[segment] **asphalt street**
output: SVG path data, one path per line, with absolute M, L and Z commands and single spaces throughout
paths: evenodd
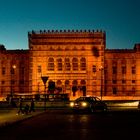
M 140 112 L 118 112 L 97 113 L 92 114 L 78 113 L 73 113 L 72 111 L 60 110 L 47 110 L 46 112 L 38 116 L 29 119 L 19 123 L 17 123 L 8 127 L 6 127 L 0 130 L 0 140 L 28 140 L 26 139 L 33 140 L 56 140 L 54 139 L 61 140 L 94 140 L 126 140 L 138 138 L 140 134 L 139 132 L 140 128 L 139 126 L 140 124 Z

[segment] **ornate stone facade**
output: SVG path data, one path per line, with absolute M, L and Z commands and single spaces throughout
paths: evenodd
M 51 81 L 55 82 L 56 89 L 55 92 L 64 93 L 68 93 L 70 98 L 76 98 L 80 96 L 86 95 L 101 96 L 121 96 L 125 95 L 136 96 L 140 95 L 139 91 L 140 89 L 140 73 L 139 68 L 140 66 L 139 61 L 140 45 L 138 44 L 135 45 L 134 49 L 125 50 L 121 49 L 122 50 L 114 49 L 115 50 L 106 49 L 106 36 L 105 32 L 101 31 L 71 30 L 49 31 L 51 30 L 42 30 L 38 32 L 34 31 L 28 33 L 29 45 L 29 50 L 6 50 L 3 45 L 1 45 L 0 52 L 1 59 L 0 60 L 0 92 L 1 96 L 5 96 L 8 93 L 43 93 L 48 93 L 48 89 L 44 91 L 44 86 L 41 77 L 45 76 L 49 77 L 46 86 Z M 16 68 L 12 67 L 16 65 Z
M 42 84 L 41 76 L 48 76 L 49 78 L 47 83 L 54 80 L 56 87 L 60 88 L 62 93 L 68 93 L 70 97 L 72 96 L 76 97 L 86 95 L 100 95 L 101 71 L 99 70 L 104 64 L 104 60 L 105 38 L 105 33 L 96 31 L 97 32 L 91 31 L 63 31 L 42 31 L 38 32 L 32 32 L 28 34 L 29 38 L 29 43 L 30 57 L 32 61 L 30 63 L 30 91 L 33 93 L 39 92 L 40 93 L 44 92 L 43 82 Z M 72 92 L 76 89 L 76 93 Z

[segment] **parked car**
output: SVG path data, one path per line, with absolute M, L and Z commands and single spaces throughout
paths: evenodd
M 97 97 L 87 97 L 83 96 L 85 97 L 80 97 L 75 100 L 76 101 L 70 102 L 70 107 L 75 111 L 87 111 L 93 113 L 91 112 L 103 111 L 107 111 L 107 105 Z

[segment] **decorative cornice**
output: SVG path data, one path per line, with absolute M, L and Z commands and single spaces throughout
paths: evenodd
M 33 30 L 29 32 L 28 31 L 28 35 L 35 34 L 45 34 L 52 33 L 50 34 L 54 33 L 57 34 L 55 33 L 59 34 L 64 33 L 68 33 L 70 34 L 73 33 L 71 34 L 76 33 L 85 33 L 83 34 L 88 33 L 105 33 L 105 31 L 99 30 L 43 30 L 37 31 Z
M 90 44 L 95 45 L 101 45 L 101 42 L 30 42 L 30 44 L 35 45 L 86 45 Z

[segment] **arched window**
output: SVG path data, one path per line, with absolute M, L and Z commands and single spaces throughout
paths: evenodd
M 80 84 L 82 85 L 86 85 L 86 81 L 85 80 L 81 80 Z
M 50 71 L 54 71 L 54 59 L 53 58 L 49 58 L 48 61 L 48 70 Z
M 57 80 L 56 85 L 57 83 L 57 87 L 61 87 L 62 85 L 62 84 L 61 80 Z
M 70 59 L 69 58 L 65 58 L 65 69 L 66 71 L 70 71 L 71 68 L 70 63 Z
M 74 50 L 75 50 L 76 52 L 77 48 L 75 45 L 73 49 Z
M 78 90 L 77 86 L 78 84 L 77 80 L 73 80 L 72 84 L 72 88 L 73 96 L 76 96 L 76 91 Z
M 85 47 L 82 46 L 82 49 L 80 50 L 85 51 Z
M 57 60 L 57 69 L 58 71 L 62 71 L 62 60 L 63 59 L 59 58 Z
M 81 58 L 80 61 L 80 70 L 86 70 L 86 59 L 85 58 Z
M 69 80 L 66 80 L 65 83 L 66 88 L 68 85 L 69 87 L 69 82 L 70 84 Z
M 57 49 L 59 51 L 61 51 L 62 49 L 59 45 Z
M 53 51 L 54 49 L 51 45 L 50 47 L 50 51 Z
M 78 70 L 78 59 L 77 58 L 73 58 L 72 61 L 72 69 L 75 70 L 73 71 Z
M 56 89 L 58 93 L 61 93 L 62 91 L 62 81 L 61 80 L 57 80 L 56 85 Z
M 66 79 L 65 84 L 66 89 L 70 87 L 70 83 L 68 79 L 67 81 Z
M 83 92 L 83 96 L 86 96 L 86 81 L 85 80 L 81 80 L 80 84 L 81 84 L 80 90 Z
M 72 84 L 73 86 L 77 86 L 78 85 L 78 81 L 77 80 L 73 80 Z

